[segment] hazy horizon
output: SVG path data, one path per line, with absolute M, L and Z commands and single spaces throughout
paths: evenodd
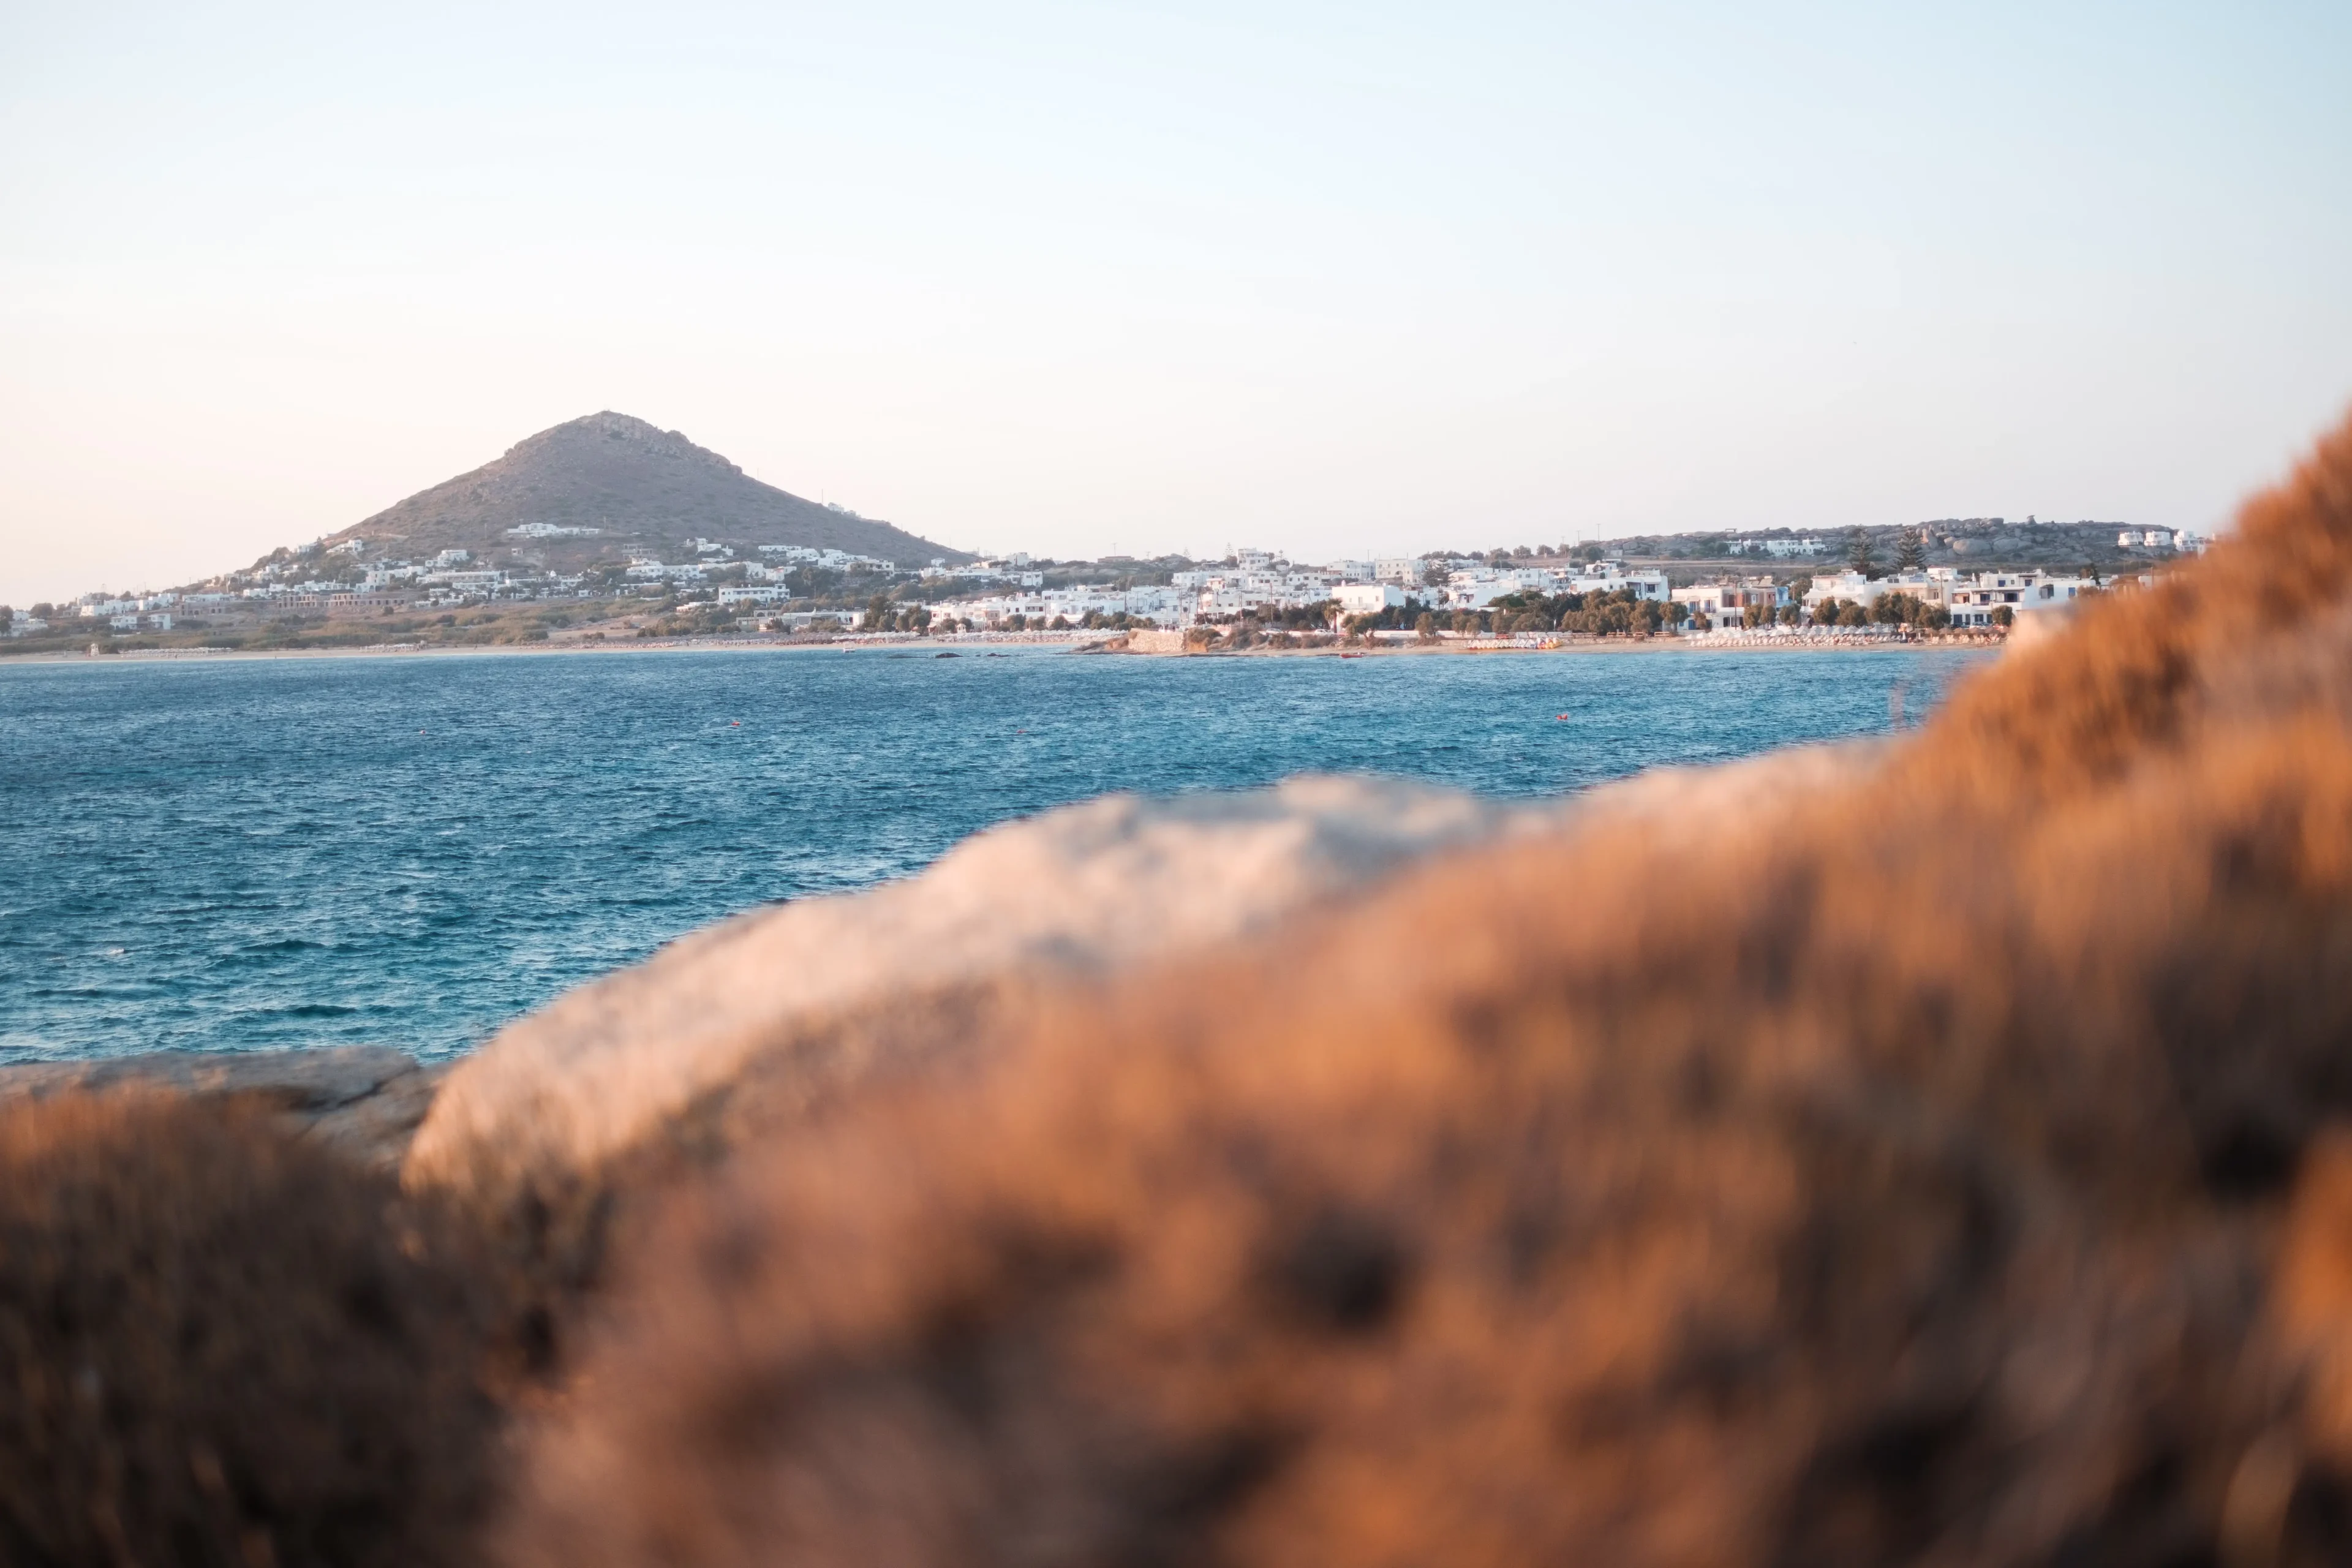
M 677 429 L 766 481 L 957 546 L 1077 556 L 1271 545 L 1307 558 L 1704 529 L 1817 529 L 1980 514 L 2210 528 L 2336 417 L 2352 394 L 2352 96 L 2339 91 L 2352 16 L 2339 7 L 1996 6 L 1905 17 L 1859 7 L 1281 5 L 766 8 L 421 7 L 357 18 L 287 6 L 12 7 L 0 32 L 0 604 L 190 579 L 344 527 L 564 420 L 608 407 Z

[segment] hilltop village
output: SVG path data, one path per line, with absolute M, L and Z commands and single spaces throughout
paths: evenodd
M 425 559 L 378 557 L 364 536 L 278 551 L 243 570 L 177 589 L 0 611 L 8 652 L 285 648 L 700 639 L 827 640 L 881 637 L 1038 640 L 1123 635 L 1128 646 L 1169 652 L 1379 645 L 1558 646 L 1570 639 L 1655 637 L 1850 641 L 1930 637 L 1996 637 L 2035 617 L 2066 615 L 2084 595 L 2134 585 L 2207 542 L 2195 535 L 2124 529 L 2072 571 L 2002 560 L 1998 533 L 1975 551 L 1986 566 L 1961 565 L 1971 541 L 1931 524 L 1823 537 L 1793 534 L 1646 539 L 1644 556 L 1595 544 L 1300 563 L 1271 550 L 1243 549 L 1218 562 L 1173 557 L 1059 563 L 1018 553 L 908 565 L 839 549 L 688 537 L 671 561 L 640 552 L 565 571 L 532 565 L 522 552 L 558 534 L 578 541 L 597 531 L 540 523 L 509 529 L 514 548 L 492 553 L 447 547 Z

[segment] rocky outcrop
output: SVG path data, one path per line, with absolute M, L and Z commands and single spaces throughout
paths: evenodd
M 267 1110 L 288 1131 L 373 1169 L 396 1170 L 446 1069 L 424 1067 L 404 1053 L 382 1047 L 349 1047 L 306 1050 L 241 1053 L 164 1052 L 69 1062 L 27 1064 L 0 1068 L 0 1103 L 130 1089 L 152 1089 L 198 1100 L 245 1102 Z
M 1298 778 L 1272 790 L 1159 798 L 1115 795 L 983 832 L 956 848 L 921 876 L 860 894 L 807 900 L 741 916 L 673 944 L 646 963 L 588 984 L 509 1027 L 457 1068 L 417 1138 L 406 1167 L 411 1184 L 488 1193 L 576 1176 L 691 1114 L 705 1135 L 722 1120 L 740 1127 L 754 1098 L 766 1114 L 801 1113 L 870 1075 L 938 1058 L 1042 983 L 1102 977 L 1139 962 L 1241 937 L 1367 884 L 1421 855 L 1485 838 L 1533 815 L 1454 793 L 1381 780 Z
M 583 986 L 511 1026 L 455 1068 L 412 1146 L 403 1174 L 411 1190 L 454 1194 L 506 1233 L 546 1289 L 553 1315 L 599 1273 L 615 1209 L 749 1147 L 766 1146 L 883 1084 L 974 1068 L 974 1052 L 1011 1034 L 1050 996 L 1295 924 L 1318 910 L 1348 904 L 1421 860 L 1505 836 L 1553 837 L 1568 823 L 1592 835 L 1776 810 L 1871 770 L 1880 752 L 1864 744 L 1801 748 L 1731 768 L 1661 770 L 1563 802 L 1508 805 L 1425 786 L 1360 777 L 1298 777 L 1272 789 L 1158 798 L 1116 795 L 996 827 L 965 842 L 920 876 L 860 894 L 815 899 L 748 914 L 678 942 L 645 963 Z

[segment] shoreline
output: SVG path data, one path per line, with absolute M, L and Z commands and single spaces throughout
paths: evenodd
M 441 646 L 428 644 L 272 649 L 213 649 L 197 647 L 124 650 L 99 655 L 61 650 L 0 656 L 0 669 L 20 666 L 111 667 L 128 665 L 240 663 L 255 661 L 589 656 L 641 653 L 850 653 L 894 650 L 926 658 L 961 653 L 965 648 L 1045 650 L 1141 658 L 1394 658 L 1499 656 L 1765 653 L 1859 653 L 1913 651 L 1998 652 L 2006 639 L 1962 637 L 1916 638 L 1830 637 L 1721 638 L 1715 636 L 1591 638 L 1532 645 L 1485 640 L 1452 643 L 1165 651 L 1120 647 L 1122 633 L 960 633 L 940 638 L 895 633 L 855 634 L 814 641 L 775 637 L 703 637 Z

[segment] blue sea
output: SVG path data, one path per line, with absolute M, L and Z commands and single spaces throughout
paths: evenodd
M 1162 792 L 1260 785 L 1310 769 L 1388 773 L 1513 798 L 1562 795 L 1658 764 L 1718 762 L 1798 742 L 1885 731 L 1898 705 L 1915 721 L 1983 656 L 1941 651 L 1330 658 L 1144 658 L 967 648 L 957 659 L 881 650 L 690 651 L 0 666 L 0 1063 L 133 1052 L 379 1043 L 436 1059 L 470 1049 L 515 1016 L 700 925 L 762 903 L 867 886 L 917 871 L 975 829 L 1109 791 Z

